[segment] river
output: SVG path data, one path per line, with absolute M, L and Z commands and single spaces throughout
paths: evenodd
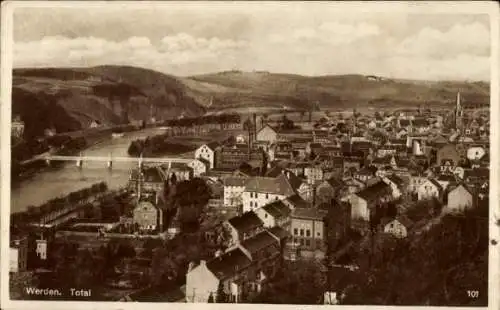
M 53 198 L 65 195 L 70 192 L 84 188 L 98 182 L 106 181 L 110 189 L 115 189 L 123 186 L 127 183 L 130 171 L 137 164 L 124 162 L 114 162 L 112 169 L 107 169 L 105 162 L 84 162 L 81 170 L 77 167 L 75 162 L 66 162 L 63 167 L 55 168 L 38 173 L 14 186 L 11 191 L 11 213 L 23 211 L 30 205 L 40 205 Z M 143 138 L 148 136 L 162 133 L 163 131 L 157 128 L 150 128 L 144 130 L 126 133 L 120 138 L 111 138 L 94 145 L 81 153 L 85 156 L 107 156 L 111 153 L 112 156 L 128 156 L 127 151 L 129 145 L 132 140 Z

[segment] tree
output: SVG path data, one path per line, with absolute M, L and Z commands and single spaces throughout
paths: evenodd
M 177 277 L 178 271 L 179 266 L 176 265 L 169 255 L 170 255 L 169 251 L 164 247 L 161 246 L 154 249 L 151 264 L 151 284 L 154 286 L 160 286 L 168 284 L 172 281 Z
M 218 286 L 216 294 L 216 302 L 219 303 L 227 303 L 228 301 L 228 297 L 225 292 L 223 283 L 220 279 Z
M 176 206 L 178 206 L 179 218 L 184 228 L 191 226 L 197 229 L 200 223 L 204 207 L 206 206 L 211 196 L 211 192 L 210 188 L 202 178 L 194 178 L 192 179 L 183 181 L 177 184 L 174 200 Z

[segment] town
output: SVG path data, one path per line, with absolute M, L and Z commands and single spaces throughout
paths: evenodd
M 11 224 L 10 267 L 11 299 L 61 299 L 60 293 L 47 296 L 28 295 L 26 288 L 63 290 L 92 288 L 92 295 L 80 298 L 96 300 L 225 303 L 353 304 L 414 304 L 427 294 L 430 275 L 443 276 L 445 294 L 435 288 L 435 296 L 426 297 L 429 304 L 465 303 L 457 287 L 475 286 L 466 289 L 482 289 L 479 302 L 486 300 L 487 285 L 478 280 L 487 276 L 490 128 L 489 110 L 458 93 L 456 98 L 449 98 L 451 109 L 441 110 L 425 107 L 379 111 L 321 111 L 319 107 L 314 113 L 286 111 L 273 114 L 251 113 L 223 128 L 216 124 L 196 125 L 196 132 L 227 131 L 236 134 L 197 146 L 189 163 L 156 164 L 140 162 L 130 173 L 129 181 L 119 190 L 109 189 L 103 182 L 13 216 Z M 423 287 L 408 289 L 404 277 L 420 279 Z M 457 269 L 468 271 L 475 282 L 466 282 Z M 13 135 L 23 128 L 15 121 Z M 441 247 L 454 254 L 438 254 Z

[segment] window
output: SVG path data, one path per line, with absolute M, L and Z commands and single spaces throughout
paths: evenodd
M 254 202 L 250 201 L 250 207 L 253 207 L 253 203 Z
M 268 193 L 267 192 L 265 198 L 268 199 L 269 197 Z
M 308 239 L 305 240 L 305 245 L 308 246 L 310 246 L 310 240 Z
M 277 201 L 278 200 L 278 196 L 275 196 L 275 200 Z
M 300 236 L 304 236 L 304 229 L 300 229 Z
M 250 192 L 250 198 L 253 198 L 253 192 Z
M 317 237 L 320 237 L 321 236 L 320 232 L 317 232 Z
M 306 236 L 309 237 L 311 236 L 311 232 L 308 228 L 306 231 Z
M 298 235 L 298 229 L 296 228 L 294 228 L 294 235 Z

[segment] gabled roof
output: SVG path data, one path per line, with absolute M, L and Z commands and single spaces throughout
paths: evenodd
M 404 183 L 404 181 L 398 176 L 394 174 L 391 175 L 387 177 L 391 182 L 392 182 L 398 186 L 402 186 Z
M 266 212 L 275 218 L 281 218 L 289 216 L 291 212 L 290 208 L 283 203 L 282 201 L 278 200 L 266 205 L 262 207 Z
M 293 205 L 294 208 L 307 208 L 311 206 L 310 204 L 297 194 L 294 195 L 287 198 L 286 197 L 286 201 L 292 205 Z
M 226 253 L 207 262 L 207 267 L 218 279 L 222 279 L 234 276 L 238 271 L 246 268 L 251 265 L 252 261 L 245 255 L 241 249 L 237 248 Z
M 442 192 L 444 190 L 440 183 L 435 179 L 433 178 L 428 178 L 428 181 L 432 184 L 437 188 L 439 192 Z
M 274 236 L 280 240 L 282 240 L 290 236 L 290 233 L 284 229 L 278 226 L 276 226 L 267 230 L 270 234 Z
M 356 195 L 361 198 L 362 198 L 367 201 L 373 201 L 377 199 L 378 197 L 382 196 L 386 193 L 390 192 L 390 187 L 385 183 L 381 181 L 378 181 L 378 182 L 366 188 L 355 194 Z
M 206 143 L 207 147 L 208 147 L 212 150 L 215 151 L 216 148 L 222 145 L 217 141 L 213 141 L 211 142 L 207 144 Z
M 323 220 L 327 213 L 327 211 L 310 207 L 311 208 L 295 208 L 292 212 L 292 218 L 304 219 L 319 220 Z
M 231 176 L 223 178 L 223 182 L 224 186 L 228 186 L 243 187 L 245 186 L 249 179 L 250 178 L 243 177 Z
M 234 217 L 229 219 L 228 221 L 236 230 L 244 232 L 244 231 L 248 231 L 263 225 L 263 223 L 260 219 L 254 212 L 250 211 L 251 212 L 246 212 L 239 216 Z
M 279 195 L 290 196 L 294 194 L 294 191 L 292 187 L 289 182 L 283 174 L 282 174 L 276 178 L 262 177 L 254 177 L 246 184 L 245 191 L 250 192 L 254 192 L 275 194 Z
M 274 244 L 278 245 L 279 247 L 279 241 L 272 235 L 267 231 L 263 231 L 255 236 L 242 242 L 241 247 L 247 250 L 251 255 L 257 252 Z
M 454 175 L 446 174 L 442 174 L 438 176 L 437 180 L 440 181 L 448 182 L 452 182 L 456 181 L 456 177 Z

